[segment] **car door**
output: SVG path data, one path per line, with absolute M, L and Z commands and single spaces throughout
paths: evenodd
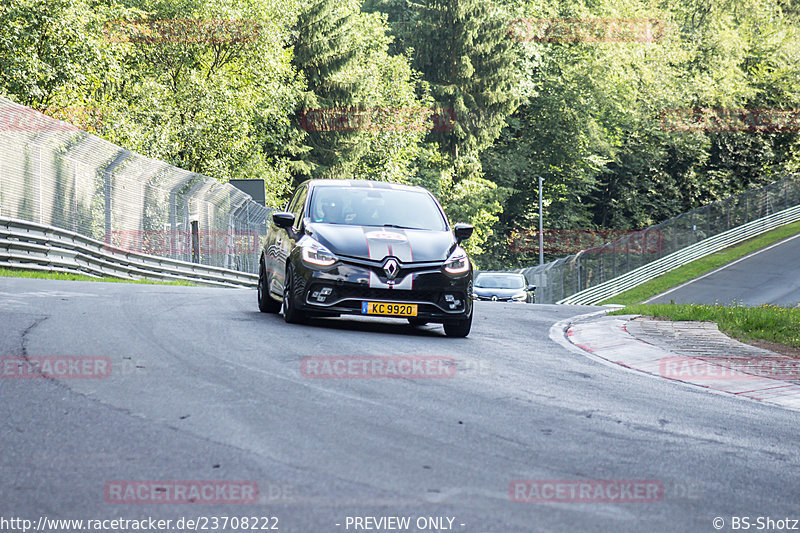
M 271 222 L 271 237 L 267 255 L 267 269 L 270 274 L 270 292 L 282 298 L 286 268 L 286 262 L 297 240 L 301 236 L 305 203 L 307 197 L 308 187 L 303 185 L 296 192 L 286 209 L 295 215 L 295 221 L 292 228 L 281 228 Z

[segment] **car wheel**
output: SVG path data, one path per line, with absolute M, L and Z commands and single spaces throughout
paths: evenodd
M 425 319 L 413 318 L 408 318 L 407 320 L 411 326 L 418 327 L 424 326 L 428 324 L 428 321 L 424 320 Z
M 258 302 L 259 310 L 263 313 L 277 313 L 280 309 L 281 303 L 273 299 L 269 293 L 266 272 L 264 265 L 260 262 L 258 285 Z
M 295 277 L 293 265 L 288 265 L 284 287 L 284 299 L 283 304 L 284 318 L 287 323 L 301 324 L 306 322 L 307 318 L 305 314 L 297 308 L 297 305 L 294 292 L 295 292 Z
M 472 313 L 468 318 L 456 321 L 446 322 L 443 324 L 445 333 L 449 337 L 466 337 L 470 333 L 472 322 Z

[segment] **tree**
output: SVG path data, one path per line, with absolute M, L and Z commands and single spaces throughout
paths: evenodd
M 100 31 L 105 19 L 115 11 L 102 5 L 90 6 L 85 0 L 16 0 L 0 4 L 0 88 L 8 96 L 23 104 L 42 111 L 61 105 L 80 106 L 85 97 L 103 83 L 103 78 L 113 79 L 116 72 L 113 53 L 102 39 Z M 66 93 L 70 93 L 68 103 L 62 102 Z M 125 10 L 115 9 L 118 13 Z
M 461 170 L 470 159 L 477 163 L 477 155 L 494 141 L 505 124 L 506 117 L 516 108 L 518 77 L 515 70 L 512 43 L 508 37 L 508 23 L 493 8 L 493 4 L 480 0 L 424 0 L 416 5 L 417 12 L 413 43 L 415 64 L 431 87 L 431 91 L 443 114 L 453 122 L 430 135 L 456 164 L 457 179 L 467 174 Z M 466 168 L 475 171 L 480 166 L 467 164 Z
M 351 0 L 344 2 L 336 0 L 318 0 L 303 10 L 295 27 L 294 53 L 292 64 L 305 77 L 306 89 L 299 103 L 296 115 L 296 124 L 307 132 L 305 142 L 308 147 L 301 157 L 302 163 L 295 165 L 301 179 L 308 176 L 317 177 L 331 177 L 344 176 L 363 151 L 362 135 L 360 131 L 338 126 L 362 105 L 364 88 L 361 80 L 347 75 L 348 71 L 353 69 L 359 54 L 356 44 L 355 24 L 359 13 L 358 4 Z
M 97 104 L 103 107 L 104 126 L 101 133 L 112 142 L 180 167 L 226 181 L 232 178 L 263 178 L 266 182 L 268 203 L 278 206 L 291 183 L 289 164 L 293 150 L 298 148 L 299 140 L 288 119 L 301 93 L 301 84 L 292 68 L 288 51 L 288 31 L 299 10 L 290 2 L 282 2 L 280 11 L 270 3 L 259 0 L 215 1 L 185 1 L 127 0 L 139 12 L 136 16 L 110 20 L 105 27 L 106 38 L 120 48 L 119 54 L 125 75 L 121 83 Z

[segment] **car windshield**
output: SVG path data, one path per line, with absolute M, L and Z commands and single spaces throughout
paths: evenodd
M 321 186 L 314 189 L 310 207 L 309 216 L 313 222 L 335 224 L 370 226 L 383 226 L 399 228 L 443 231 L 447 230 L 447 224 L 440 210 L 431 195 L 424 191 L 346 187 Z
M 520 289 L 525 287 L 525 281 L 523 276 L 512 274 L 480 274 L 475 281 L 475 287 L 484 288 L 515 289 Z

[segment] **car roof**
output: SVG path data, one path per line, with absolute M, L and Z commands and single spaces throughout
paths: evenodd
M 421 192 L 430 192 L 422 187 L 374 180 L 342 179 L 314 179 L 303 182 L 311 187 L 346 187 L 369 188 L 384 189 L 405 190 Z

